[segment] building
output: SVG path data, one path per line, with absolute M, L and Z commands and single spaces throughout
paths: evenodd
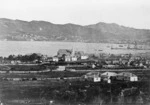
M 57 53 L 57 56 L 60 57 L 67 56 L 71 56 L 72 52 L 72 50 L 68 49 L 59 49 Z
M 114 72 L 105 72 L 101 74 L 101 76 L 102 80 L 107 82 L 110 83 L 111 83 L 111 78 L 113 78 L 117 76 L 118 75 Z
M 71 60 L 71 56 L 65 56 L 64 58 L 66 62 L 70 62 Z
M 52 61 L 57 62 L 59 61 L 58 57 L 54 57 L 53 56 Z
M 73 61 L 77 61 L 77 57 L 76 56 L 72 56 L 71 59 Z
M 57 66 L 59 67 L 55 70 L 60 71 L 65 71 L 66 69 L 66 67 L 64 66 Z
M 74 55 L 78 58 L 80 58 L 83 54 L 84 56 L 84 52 L 82 51 L 75 51 Z
M 84 60 L 88 59 L 88 55 L 81 55 L 81 60 Z
M 138 77 L 134 74 L 129 72 L 122 72 L 118 74 L 117 75 L 116 79 L 119 80 L 125 81 L 129 81 L 133 82 L 134 81 L 138 81 Z
M 98 72 L 90 72 L 86 74 L 81 77 L 84 81 L 85 80 L 95 82 L 100 82 L 101 80 L 100 73 Z

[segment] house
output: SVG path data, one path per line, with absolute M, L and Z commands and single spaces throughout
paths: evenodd
M 97 67 L 95 66 L 97 65 L 93 64 L 91 66 L 93 69 Z
M 71 59 L 73 61 L 77 61 L 77 57 L 76 56 L 72 56 Z
M 101 81 L 100 74 L 99 72 L 90 72 L 86 74 L 81 77 L 82 80 L 85 80 L 95 82 L 100 82 Z
M 142 62 L 140 62 L 139 67 L 143 67 L 144 66 Z
M 110 60 L 106 60 L 105 63 L 108 64 L 112 64 L 112 61 Z
M 60 71 L 65 71 L 66 69 L 66 67 L 64 66 L 57 66 L 59 67 L 55 70 Z
M 72 52 L 72 50 L 68 49 L 59 49 L 57 53 L 57 56 L 60 57 L 67 56 L 71 56 Z
M 13 60 L 9 61 L 12 63 L 10 64 L 15 64 L 15 61 Z
M 65 60 L 66 62 L 70 62 L 71 60 L 71 56 L 65 56 Z
M 113 72 L 105 72 L 100 75 L 102 76 L 106 76 L 110 77 L 113 76 L 117 76 L 117 73 Z
M 105 72 L 101 74 L 101 77 L 103 81 L 107 81 L 109 84 L 111 82 L 111 78 L 114 78 L 118 75 L 114 72 Z
M 127 65 L 128 64 L 128 60 L 123 59 L 122 61 L 121 59 L 121 63 L 124 65 Z
M 48 58 L 44 61 L 48 62 L 53 61 L 53 57 L 46 57 Z
M 121 62 L 118 60 L 113 60 L 112 63 L 115 64 L 119 64 Z
M 52 61 L 57 62 L 59 61 L 58 57 L 54 57 L 53 56 Z
M 23 63 L 19 60 L 16 60 L 17 65 L 18 64 L 19 64 Z
M 133 82 L 134 81 L 138 81 L 138 77 L 134 74 L 129 72 L 122 72 L 118 74 L 117 75 L 116 79 L 119 80 L 125 81 L 129 81 Z
M 74 55 L 78 58 L 80 58 L 83 54 L 84 56 L 84 52 L 82 51 L 75 51 Z
M 81 55 L 81 60 L 84 60 L 88 59 L 88 55 Z

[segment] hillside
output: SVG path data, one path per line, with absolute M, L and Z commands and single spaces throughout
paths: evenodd
M 112 37 L 110 38 L 120 39 L 124 39 L 137 40 L 141 39 L 142 40 L 147 40 L 145 39 L 150 38 L 150 30 L 142 29 L 136 29 L 123 26 L 118 25 L 114 23 L 110 24 L 106 24 L 106 23 L 101 22 L 96 24 L 90 25 L 89 25 L 86 27 L 98 30 L 101 30 L 102 33 L 109 33 L 113 35 L 113 37 L 109 36 L 106 38 Z
M 73 24 L 54 24 L 49 22 L 43 21 L 30 21 L 30 22 L 19 20 L 14 20 L 3 18 L 1 18 L 0 21 L 0 40 L 22 41 L 66 41 L 85 42 L 108 42 L 115 41 L 113 42 L 120 41 L 144 41 L 148 41 L 150 38 L 150 30 L 140 29 L 136 29 L 122 26 L 115 24 L 108 24 L 100 22 L 100 23 L 84 26 Z

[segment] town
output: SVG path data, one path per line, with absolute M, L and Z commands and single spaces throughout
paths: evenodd
M 0 0 L 0 78 L 0 105 L 150 105 L 150 0 Z
M 0 57 L 0 64 L 9 65 L 18 65 L 25 64 L 23 65 L 30 64 L 47 65 L 54 65 L 58 67 L 63 66 L 65 66 L 65 68 L 74 68 L 75 66 L 75 70 L 81 68 L 83 71 L 84 67 L 86 69 L 105 69 L 103 68 L 110 69 L 145 69 L 149 68 L 150 64 L 150 56 L 149 58 L 150 53 L 142 53 L 130 54 L 132 53 L 126 54 L 115 54 L 97 53 L 96 54 L 94 53 L 92 54 L 86 53 L 83 51 L 75 51 L 72 49 L 60 49 L 55 56 L 51 57 L 47 56 L 48 55 L 43 55 L 39 53 L 34 53 L 23 55 L 10 55 L 7 57 Z
M 35 53 L 23 55 L 10 55 L 7 57 L 0 57 L 0 79 L 2 84 L 6 84 L 9 86 L 14 86 L 15 88 L 10 87 L 2 92 L 6 95 L 1 97 L 2 102 L 7 104 L 11 103 L 18 104 L 16 103 L 28 104 L 41 103 L 41 105 L 45 104 L 48 105 L 55 104 L 53 105 L 62 104 L 66 105 L 66 102 L 70 104 L 91 104 L 112 105 L 116 104 L 120 105 L 132 104 L 147 105 L 150 101 L 149 81 L 150 75 L 150 56 L 149 58 L 150 53 L 125 54 L 111 54 L 99 53 L 90 54 L 83 51 L 74 51 L 74 49 L 59 49 L 55 56 L 50 57 L 46 55 Z M 11 101 L 15 98 L 16 100 L 16 95 L 23 98 L 15 102 Z M 8 95 L 7 90 L 17 93 Z M 32 100 L 26 98 L 33 94 Z M 39 98 L 39 95 L 43 90 L 44 94 Z M 18 87 L 23 88 L 17 91 Z M 44 101 L 41 101 L 41 97 L 44 98 Z M 92 97 L 87 94 L 93 94 Z M 25 85 L 28 86 L 25 90 Z M 33 86 L 37 86 L 34 89 Z M 31 88 L 32 92 L 29 92 Z M 25 93 L 22 91 L 26 91 Z

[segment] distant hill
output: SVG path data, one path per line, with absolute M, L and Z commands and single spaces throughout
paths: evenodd
M 108 40 L 109 38 L 113 39 L 111 38 L 117 39 L 121 39 L 121 40 L 125 39 L 136 40 L 141 40 L 139 39 L 143 40 L 147 40 L 145 39 L 150 38 L 150 30 L 142 29 L 128 28 L 130 27 L 121 26 L 117 24 L 113 23 L 112 24 L 108 24 L 101 22 L 96 24 L 90 25 L 89 25 L 86 27 L 98 30 L 101 30 L 102 33 L 108 33 L 110 34 L 107 36 Z M 109 36 L 109 35 L 113 35 L 111 36 Z
M 30 21 L 30 22 L 19 20 L 14 20 L 3 18 L 1 18 L 0 21 L 0 40 L 22 41 L 66 41 L 85 42 L 108 42 L 115 41 L 113 42 L 120 41 L 142 41 L 148 41 L 150 38 L 150 30 L 142 29 L 137 29 L 121 26 L 113 23 L 113 24 L 102 23 L 102 22 L 95 24 L 84 26 L 73 24 L 54 24 L 49 22 L 43 21 Z

